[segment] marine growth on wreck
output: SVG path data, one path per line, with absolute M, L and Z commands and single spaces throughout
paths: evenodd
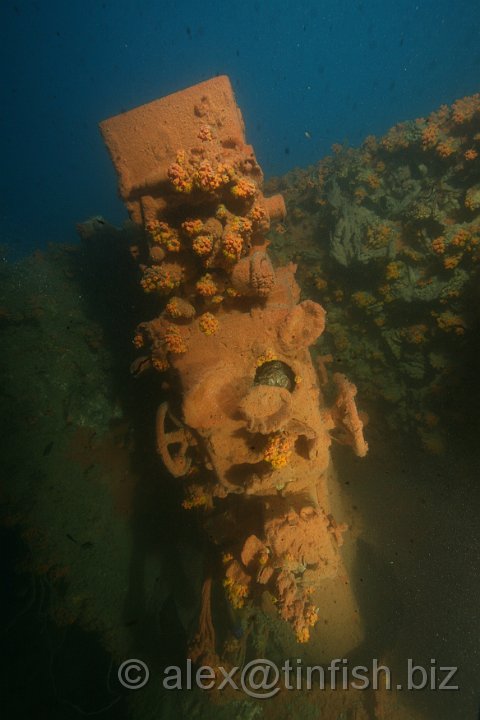
M 157 448 L 167 469 L 184 484 L 183 508 L 199 513 L 213 546 L 210 570 L 206 573 L 199 630 L 189 650 L 193 660 L 214 663 L 221 650 L 216 644 L 210 609 L 211 582 L 219 576 L 233 610 L 265 607 L 267 601 L 282 620 L 293 628 L 297 642 L 306 643 L 322 612 L 314 595 L 321 584 L 344 573 L 339 549 L 346 526 L 337 524 L 331 512 L 327 485 L 332 437 L 351 446 L 359 457 L 367 453 L 362 421 L 355 404 L 356 387 L 340 372 L 332 376 L 336 391 L 332 405 L 327 404 L 319 381 L 326 382 L 324 365 L 319 376 L 308 349 L 324 333 L 325 311 L 316 301 L 301 300 L 293 263 L 275 268 L 268 254 L 267 233 L 272 222 L 282 221 L 286 210 L 281 195 L 266 198 L 262 192 L 263 177 L 251 147 L 245 143 L 243 125 L 228 79 L 223 76 L 103 122 L 102 132 L 119 175 L 121 193 L 133 219 L 142 229 L 132 250 L 139 263 L 141 287 L 152 297 L 152 315 L 138 326 L 133 340 L 140 353 L 132 368 L 135 374 L 149 370 L 164 373 L 167 398 L 159 404 L 156 422 Z
M 295 257 L 300 265 L 304 289 L 328 308 L 328 322 L 321 353 L 330 352 L 333 360 L 351 372 L 371 412 L 386 419 L 392 429 L 414 432 L 428 451 L 441 454 L 445 446 L 446 426 L 452 418 L 462 418 L 464 402 L 468 402 L 468 386 L 463 379 L 474 370 L 464 365 L 472 335 L 476 333 L 478 293 L 476 288 L 480 255 L 480 94 L 443 106 L 429 116 L 397 124 L 382 137 L 368 136 L 360 148 L 333 145 L 333 154 L 307 170 L 297 170 L 270 185 L 283 191 L 289 211 L 286 220 L 275 228 L 273 245 L 280 257 Z

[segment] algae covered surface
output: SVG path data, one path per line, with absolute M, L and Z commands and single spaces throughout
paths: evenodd
M 476 384 L 478 309 L 478 272 L 480 256 L 480 164 L 480 136 L 479 95 L 472 96 L 443 107 L 424 118 L 397 124 L 383 138 L 367 137 L 359 149 L 335 145 L 332 154 L 314 167 L 293 172 L 270 185 L 284 193 L 289 211 L 286 222 L 278 227 L 272 246 L 280 253 L 296 257 L 305 292 L 323 302 L 328 309 L 328 322 L 322 351 L 351 372 L 366 402 L 383 409 L 384 420 L 397 430 L 414 433 L 428 452 L 441 452 L 446 439 L 446 427 L 453 418 L 460 421 L 478 388 Z

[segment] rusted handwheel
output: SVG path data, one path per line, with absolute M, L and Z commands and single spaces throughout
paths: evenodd
M 191 467 L 191 460 L 187 455 L 187 451 L 191 443 L 190 435 L 188 431 L 181 422 L 174 417 L 169 410 L 168 403 L 164 401 L 157 410 L 156 423 L 157 451 L 161 456 L 164 463 L 169 472 L 175 477 L 180 477 L 185 475 Z M 177 428 L 169 432 L 166 430 L 165 425 L 167 420 Z M 171 450 L 172 446 L 178 446 L 174 455 Z

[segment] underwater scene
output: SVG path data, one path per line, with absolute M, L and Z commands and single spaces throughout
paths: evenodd
M 480 6 L 473 2 L 275 1 L 181 3 L 19 0 L 1 6 L 3 168 L 0 283 L 1 534 L 0 707 L 4 718 L 139 720 L 480 720 L 480 378 Z

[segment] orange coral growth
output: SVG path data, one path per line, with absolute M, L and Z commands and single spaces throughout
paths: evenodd
M 458 247 L 462 247 L 469 241 L 470 237 L 470 232 L 465 228 L 461 228 L 456 231 L 451 240 L 452 244 Z
M 239 215 L 232 215 L 229 219 L 226 227 L 226 231 L 232 231 L 241 234 L 244 238 L 248 238 L 252 231 L 252 221 L 248 217 L 244 217 Z
M 152 221 L 146 224 L 147 230 L 152 241 L 165 247 L 165 249 L 171 252 L 178 252 L 181 246 L 178 231 L 167 224 L 167 223 L 159 221 Z
M 206 273 L 197 281 L 196 285 L 196 289 L 198 294 L 204 297 L 212 297 L 218 293 L 218 289 L 210 273 Z
M 209 141 L 213 140 L 213 134 L 211 129 L 208 125 L 202 124 L 198 133 L 197 136 L 200 140 L 205 141 Z
M 456 101 L 452 107 L 452 119 L 455 124 L 461 124 L 470 121 L 479 110 L 480 108 L 480 94 L 477 93 L 471 96 L 465 97 Z
M 268 232 L 270 225 L 270 220 L 267 212 L 264 206 L 263 206 L 256 202 L 252 208 L 249 213 L 249 217 L 252 223 L 252 228 L 254 227 L 256 231 L 263 232 Z
M 228 598 L 233 608 L 236 609 L 242 608 L 249 593 L 249 586 L 251 579 L 244 571 L 236 560 L 233 560 L 228 563 L 226 571 L 226 576 L 223 583 Z
M 181 225 L 182 230 L 188 237 L 192 238 L 201 233 L 203 229 L 204 225 L 201 219 L 186 219 Z
M 255 363 L 256 367 L 259 367 L 268 362 L 274 361 L 278 359 L 278 357 L 275 352 L 271 349 L 267 349 L 265 352 L 258 357 Z
M 233 168 L 227 164 L 221 163 L 214 167 L 209 160 L 202 160 L 196 169 L 194 178 L 196 186 L 202 190 L 211 193 L 226 185 L 231 181 L 235 174 Z
M 280 614 L 283 619 L 291 624 L 295 632 L 296 638 L 299 643 L 306 643 L 310 638 L 310 634 L 311 628 L 315 625 L 318 620 L 318 609 L 309 600 L 311 593 L 307 590 L 300 591 L 297 587 L 293 573 L 286 571 L 282 571 L 277 581 L 279 596 Z
M 157 355 L 153 355 L 151 361 L 153 368 L 158 371 L 162 372 L 166 371 L 169 367 L 168 359 L 160 354 Z
M 424 324 L 417 324 L 404 329 L 403 334 L 407 342 L 414 344 L 423 344 L 426 340 L 426 336 L 428 331 L 428 327 Z
M 285 467 L 289 461 L 292 453 L 294 442 L 294 437 L 281 433 L 276 433 L 270 437 L 270 438 L 264 452 L 263 459 L 271 464 L 272 468 L 276 470 Z
M 195 317 L 195 308 L 187 301 L 182 298 L 174 297 L 170 299 L 165 308 L 166 313 L 171 317 L 176 319 L 180 318 L 189 319 Z
M 203 257 L 208 256 L 212 252 L 213 248 L 213 238 L 209 235 L 199 235 L 195 237 L 192 243 L 192 247 L 194 251 L 198 256 Z
M 251 200 L 256 196 L 257 192 L 257 188 L 254 182 L 246 178 L 240 178 L 230 190 L 231 194 L 236 198 L 246 200 Z
M 464 153 L 464 156 L 466 160 L 471 161 L 477 158 L 478 157 L 478 153 L 475 149 L 469 148 L 471 149 L 467 149 Z
M 437 144 L 436 151 L 441 158 L 446 158 L 452 155 L 455 151 L 455 147 L 452 141 L 445 141 Z
M 182 151 L 177 152 L 177 161 L 170 165 L 167 172 L 168 178 L 174 189 L 180 193 L 191 193 L 193 186 L 193 180 L 191 172 L 185 165 L 186 161 L 186 154 Z
M 466 325 L 464 319 L 460 316 L 455 314 L 450 311 L 446 311 L 436 316 L 436 321 L 439 328 L 447 332 L 453 332 L 458 335 L 463 335 L 465 331 Z
M 201 485 L 190 485 L 186 492 L 186 498 L 182 502 L 182 507 L 187 510 L 211 507 L 212 503 L 212 499 L 206 493 Z
M 445 269 L 453 269 L 458 266 L 458 265 L 462 259 L 462 255 L 460 253 L 459 255 L 449 256 L 451 257 L 446 257 L 443 262 Z
M 234 261 L 239 259 L 243 250 L 243 238 L 238 234 L 231 231 L 226 231 L 223 236 L 222 241 L 222 252 L 227 259 Z
M 399 278 L 401 273 L 401 264 L 397 262 L 390 262 L 386 267 L 385 275 L 387 280 L 395 280 Z
M 358 291 L 353 293 L 351 297 L 353 301 L 357 306 L 362 307 L 369 307 L 377 302 L 376 298 L 371 294 L 367 292 L 363 291 Z
M 156 291 L 163 294 L 167 294 L 179 286 L 182 279 L 182 271 L 180 266 L 169 264 L 165 264 L 160 266 L 156 265 L 152 267 L 145 268 L 142 278 L 140 282 L 142 287 L 148 294 Z
M 431 241 L 431 246 L 433 251 L 437 254 L 443 254 L 445 250 L 445 239 L 443 236 L 439 236 Z
M 168 350 L 169 351 L 175 354 L 182 354 L 186 352 L 188 348 L 184 337 L 179 329 L 173 325 L 170 325 L 167 330 L 165 334 L 165 343 Z
M 366 177 L 365 179 L 367 184 L 373 189 L 377 189 L 381 186 L 381 181 L 377 174 L 373 173 L 374 172 L 369 172 Z
M 429 123 L 423 131 L 422 134 L 422 144 L 425 149 L 430 148 L 434 146 L 438 140 L 439 134 L 439 129 L 437 125 L 433 123 Z
M 200 316 L 199 321 L 199 327 L 202 332 L 208 336 L 213 335 L 218 331 L 219 326 L 219 322 L 217 318 L 211 313 L 207 312 Z

